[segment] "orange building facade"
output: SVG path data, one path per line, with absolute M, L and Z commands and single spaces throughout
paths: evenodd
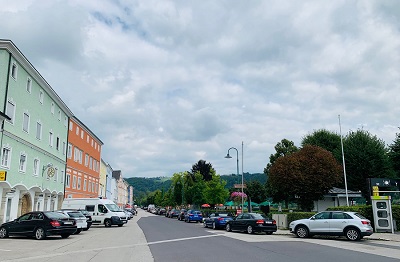
M 99 196 L 100 162 L 101 164 L 101 150 L 104 143 L 93 133 L 77 118 L 70 118 L 69 126 L 68 139 L 67 162 L 65 189 L 65 198 L 95 198 Z

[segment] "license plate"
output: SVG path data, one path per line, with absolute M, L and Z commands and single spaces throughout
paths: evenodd
M 68 221 L 63 223 L 66 225 L 72 225 L 74 223 L 72 222 Z
M 272 222 L 270 221 L 266 221 L 263 223 L 268 224 L 272 224 Z

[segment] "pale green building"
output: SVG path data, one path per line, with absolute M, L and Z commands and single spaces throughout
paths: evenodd
M 3 121 L 0 137 L 0 223 L 12 220 L 23 213 L 34 210 L 52 210 L 60 208 L 64 195 L 64 191 L 68 129 L 69 119 L 73 114 L 47 82 L 14 44 L 11 40 L 0 40 L 0 112 L 4 112 L 9 118 Z

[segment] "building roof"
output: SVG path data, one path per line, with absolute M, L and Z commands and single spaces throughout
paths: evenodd
M 341 188 L 333 187 L 334 188 L 330 189 L 326 195 L 331 196 L 341 196 L 346 195 L 346 190 Z M 347 194 L 352 197 L 362 197 L 362 196 L 361 192 L 354 191 L 350 190 L 347 190 Z

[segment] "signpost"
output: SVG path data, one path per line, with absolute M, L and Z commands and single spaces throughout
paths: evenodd
M 7 171 L 0 171 L 0 181 L 6 181 Z

